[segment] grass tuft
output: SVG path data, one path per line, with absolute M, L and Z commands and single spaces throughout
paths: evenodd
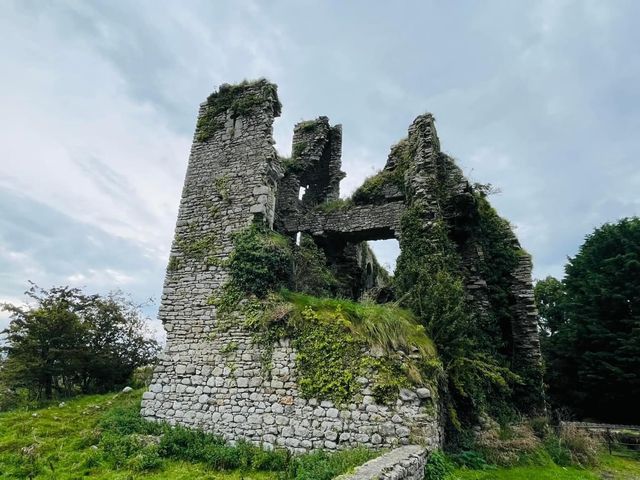
M 378 347 L 389 353 L 400 350 L 406 353 L 417 353 L 426 358 L 436 358 L 437 352 L 433 342 L 411 312 L 394 304 L 377 304 L 370 302 L 361 303 L 343 299 L 321 298 L 285 290 L 281 292 L 282 298 L 293 306 L 293 310 L 298 313 L 310 308 L 316 312 L 319 318 L 333 319 L 337 311 L 346 320 L 345 324 L 353 334 L 360 336 L 372 347 Z

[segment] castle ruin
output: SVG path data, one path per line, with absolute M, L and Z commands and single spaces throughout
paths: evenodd
M 275 86 L 263 80 L 234 86 L 224 86 L 200 107 L 198 126 L 191 151 L 159 313 L 168 338 L 148 391 L 143 395 L 142 414 L 147 419 L 188 426 L 223 435 L 230 440 L 245 439 L 268 447 L 285 447 L 295 452 L 363 446 L 386 448 L 418 442 L 435 449 L 442 443 L 442 424 L 437 392 L 432 388 L 402 389 L 393 404 L 377 404 L 369 389 L 369 379 L 361 378 L 362 392 L 351 403 L 338 405 L 329 400 L 302 397 L 296 379 L 296 352 L 289 341 L 281 340 L 271 349 L 271 375 L 265 376 L 261 363 L 264 351 L 241 321 L 221 331 L 217 326 L 217 308 L 209 299 L 229 281 L 228 259 L 234 249 L 233 236 L 257 221 L 294 240 L 301 233 L 309 236 L 323 252 L 334 272 L 349 279 L 349 289 L 338 294 L 358 300 L 367 290 L 383 296 L 388 280 L 366 244 L 367 240 L 396 239 L 404 249 L 403 217 L 409 208 L 420 205 L 425 232 L 435 218 L 446 218 L 463 262 L 465 291 L 480 316 L 491 312 L 490 286 L 477 266 L 483 255 L 482 245 L 463 228 L 472 213 L 473 189 L 451 158 L 442 152 L 431 114 L 419 115 L 409 128 L 407 140 L 393 147 L 383 171 L 367 186 L 366 195 L 355 195 L 352 202 L 339 209 L 323 208 L 340 198 L 342 126 L 332 126 L 326 116 L 295 125 L 291 159 L 280 159 L 273 145 L 272 124 L 281 111 Z M 538 373 L 541 360 L 537 328 L 537 316 L 532 293 L 530 256 L 521 255 L 509 276 L 512 320 L 499 326 L 500 336 L 515 368 Z M 528 384 L 535 401 L 531 409 L 541 406 L 542 379 L 533 375 Z M 437 183 L 440 197 L 433 194 Z M 515 235 L 509 241 L 518 246 Z

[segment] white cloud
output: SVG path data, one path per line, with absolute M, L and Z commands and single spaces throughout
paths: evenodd
M 636 48 L 640 35 L 634 21 L 640 8 L 635 2 L 545 1 L 522 4 L 505 0 L 459 10 L 446 3 L 414 2 L 401 9 L 386 3 L 351 4 L 342 2 L 245 2 L 235 3 L 187 2 L 5 3 L 0 21 L 3 88 L 0 92 L 0 196 L 13 204 L 0 210 L 0 296 L 18 298 L 28 278 L 49 284 L 84 280 L 93 289 L 124 285 L 140 297 L 159 295 L 198 105 L 220 83 L 265 76 L 278 83 L 284 112 L 273 128 L 279 151 L 289 153 L 293 124 L 322 114 L 344 127 L 343 168 L 348 174 L 341 188 L 345 196 L 384 164 L 391 145 L 403 137 L 412 119 L 426 111 L 434 112 L 443 149 L 456 157 L 473 181 L 498 185 L 504 193 L 491 198 L 500 212 L 518 226 L 517 233 L 534 258 L 537 276 L 560 272 L 566 255 L 574 254 L 584 235 L 600 223 L 639 213 L 637 159 L 640 155 L 639 58 Z M 383 248 L 379 256 L 393 256 Z

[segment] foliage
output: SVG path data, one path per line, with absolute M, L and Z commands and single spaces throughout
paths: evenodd
M 128 394 L 112 394 L 76 397 L 62 406 L 54 405 L 48 408 L 32 411 L 17 410 L 0 414 L 0 470 L 2 478 L 12 479 L 33 478 L 69 480 L 78 478 L 119 479 L 152 477 L 177 479 L 208 478 L 223 480 L 240 480 L 247 477 L 256 480 L 316 480 L 333 478 L 376 456 L 377 452 L 359 449 L 331 454 L 320 452 L 293 458 L 284 450 L 266 451 L 243 442 L 233 447 L 217 436 L 183 428 L 172 428 L 167 425 L 148 422 L 139 417 L 140 391 Z
M 555 335 L 566 321 L 566 294 L 562 282 L 548 275 L 545 279 L 537 281 L 534 288 L 534 293 L 537 307 L 540 318 L 540 330 L 544 336 L 550 336 Z
M 374 379 L 372 389 L 380 401 L 387 402 L 395 400 L 399 388 L 411 385 L 409 381 L 424 382 L 421 371 L 433 376 L 436 355 L 434 345 L 409 313 L 393 305 L 362 304 L 350 301 L 316 297 L 284 291 L 278 296 L 272 297 L 264 313 L 250 319 L 250 326 L 256 330 L 263 343 L 271 344 L 278 338 L 291 338 L 297 353 L 298 380 L 302 394 L 306 397 L 330 399 L 340 404 L 350 400 L 362 389 L 357 378 L 363 375 Z M 378 359 L 373 359 L 366 351 L 376 350 L 387 353 Z M 408 354 L 419 353 L 420 361 L 414 361 Z M 402 358 L 398 357 L 398 352 L 404 352 Z
M 577 255 L 570 259 L 565 269 L 566 275 L 561 288 L 554 282 L 556 295 L 562 297 L 555 305 L 554 322 L 549 328 L 549 337 L 544 341 L 547 366 L 547 379 L 552 397 L 557 404 L 568 406 L 581 415 L 619 423 L 640 423 L 640 416 L 636 399 L 640 397 L 640 218 L 628 218 L 613 224 L 605 224 L 587 236 Z M 544 308 L 549 292 L 538 289 L 538 304 Z M 545 287 L 552 282 L 546 280 Z
M 351 199 L 356 205 L 381 203 L 385 201 L 385 187 L 391 186 L 397 189 L 401 192 L 405 192 L 405 183 L 404 178 L 410 159 L 413 154 L 413 149 L 407 138 L 392 147 L 390 154 L 390 158 L 394 163 L 393 168 L 387 168 L 368 178 L 364 182 L 352 195 Z
M 500 217 L 487 200 L 484 186 L 477 191 L 467 185 L 463 191 L 449 187 L 454 183 L 458 185 L 462 177 L 450 159 L 444 155 L 435 162 L 433 175 L 425 179 L 431 196 L 427 207 L 418 198 L 402 217 L 402 250 L 397 263 L 395 276 L 396 296 L 415 313 L 437 345 L 447 377 L 447 408 L 449 415 L 447 442 L 463 449 L 469 444 L 468 430 L 483 412 L 495 416 L 513 416 L 517 408 L 528 410 L 541 403 L 541 371 L 532 371 L 512 360 L 513 345 L 512 330 L 515 300 L 512 291 L 513 273 L 526 253 L 521 249 L 508 222 Z M 486 295 L 489 305 L 481 308 L 475 295 L 465 287 L 471 271 L 486 281 Z M 409 144 L 403 148 L 400 160 L 412 149 Z
M 483 429 L 476 437 L 476 445 L 488 463 L 503 466 L 512 466 L 530 463 L 538 464 L 546 462 L 543 458 L 541 463 L 537 457 L 541 452 L 545 458 L 546 454 L 541 447 L 541 442 L 535 435 L 529 425 L 524 423 L 517 425 L 495 426 L 491 428 Z
M 291 266 L 291 249 L 290 240 L 286 237 L 270 230 L 261 223 L 253 223 L 250 227 L 237 233 L 234 238 L 234 250 L 229 259 L 228 266 L 234 287 L 249 295 L 253 295 L 263 299 L 269 292 L 288 285 Z
M 253 82 L 244 81 L 236 85 L 222 84 L 218 90 L 210 95 L 207 100 L 204 112 L 199 116 L 196 128 L 196 140 L 200 142 L 206 141 L 216 132 L 224 127 L 224 119 L 220 116 L 228 111 L 232 119 L 248 115 L 251 111 L 267 102 L 271 102 L 276 117 L 280 114 L 281 106 L 277 94 L 277 87 L 263 79 Z M 248 90 L 254 90 L 259 86 L 259 92 L 248 94 Z
M 229 178 L 225 176 L 221 176 L 214 179 L 214 185 L 218 194 L 223 201 L 230 204 L 230 195 Z
M 561 428 L 557 435 L 553 429 L 547 428 L 540 429 L 541 434 L 537 439 L 532 436 L 532 431 L 524 424 L 514 425 L 494 426 L 480 433 L 475 449 L 448 456 L 458 467 L 447 479 L 460 479 L 526 479 L 531 478 L 576 480 L 581 479 L 616 478 L 636 478 L 640 472 L 640 462 L 604 454 L 600 439 L 574 427 Z M 495 463 L 502 464 L 498 468 Z
M 351 198 L 354 204 L 358 205 L 382 203 L 385 199 L 384 191 L 386 185 L 392 185 L 402 190 L 404 189 L 404 178 L 399 174 L 400 170 L 382 170 L 375 175 L 366 178 L 363 184 L 354 191 Z
M 425 480 L 445 480 L 452 470 L 452 466 L 446 456 L 441 451 L 435 451 L 430 454 L 425 465 Z
M 146 320 L 142 315 L 139 308 L 120 294 L 113 294 L 106 297 L 95 295 L 86 295 L 78 289 L 67 287 L 55 287 L 45 291 L 33 284 L 27 294 L 33 303 L 25 307 L 7 304 L 2 307 L 11 314 L 11 322 L 3 332 L 6 344 L 1 348 L 6 354 L 1 371 L 2 383 L 11 390 L 26 389 L 32 398 L 51 399 L 54 394 L 69 396 L 79 391 L 86 392 L 104 391 L 126 383 L 136 367 L 147 364 L 153 360 L 158 351 L 157 342 L 149 337 L 146 328 Z
M 219 262 L 216 256 L 217 251 L 216 234 L 199 231 L 198 223 L 192 223 L 185 233 L 176 236 L 175 242 L 175 246 L 185 259 L 192 259 L 200 261 L 204 261 L 207 265 L 215 265 Z M 175 256 L 171 256 L 167 268 L 170 272 L 178 270 L 183 266 L 182 258 Z
M 449 402 L 449 440 L 454 442 L 460 429 L 469 427 L 483 411 L 507 404 L 512 385 L 519 380 L 496 353 L 491 343 L 491 337 L 477 315 L 472 315 L 466 296 L 461 268 L 461 260 L 449 235 L 450 228 L 443 219 L 437 218 L 426 224 L 427 212 L 418 205 L 406 210 L 402 220 L 403 243 L 402 250 L 397 262 L 395 285 L 402 302 L 414 312 L 438 348 L 448 380 Z
M 144 365 L 136 368 L 133 372 L 131 376 L 130 386 L 135 389 L 139 388 L 148 387 L 151 383 L 153 375 L 154 369 L 154 365 Z
M 334 200 L 326 201 L 319 204 L 315 207 L 318 210 L 327 213 L 345 211 L 353 207 L 354 203 L 352 199 L 344 199 L 340 198 Z
M 323 451 L 319 451 L 306 455 L 294 458 L 287 473 L 289 478 L 299 480 L 330 480 L 341 474 L 349 472 L 358 466 L 373 458 L 378 455 L 374 451 L 363 448 L 359 448 L 352 450 L 347 450 L 329 454 Z
M 292 259 L 292 265 L 291 286 L 293 290 L 317 296 L 329 296 L 335 291 L 338 282 L 333 274 L 327 266 L 326 257 L 322 249 L 317 246 L 311 237 L 305 234 L 301 238 L 300 244 L 294 248 Z
M 408 354 L 416 351 L 425 358 L 435 358 L 437 354 L 433 341 L 429 337 L 422 326 L 417 323 L 412 313 L 393 304 L 386 304 L 382 305 L 369 302 L 358 302 L 342 299 L 320 298 L 293 292 L 284 291 L 280 293 L 284 300 L 290 302 L 298 313 L 310 308 L 322 318 L 330 319 L 335 316 L 339 317 L 353 334 L 360 336 L 368 343 L 368 348 L 372 349 L 378 348 L 389 354 L 401 350 Z

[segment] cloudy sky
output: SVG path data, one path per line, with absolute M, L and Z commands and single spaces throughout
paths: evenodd
M 278 84 L 284 113 L 274 125 L 278 151 L 289 154 L 293 124 L 324 114 L 343 126 L 344 195 L 349 194 L 364 178 L 383 166 L 390 146 L 405 135 L 407 127 L 418 114 L 429 111 L 435 115 L 442 148 L 456 159 L 472 181 L 495 184 L 503 192 L 491 198 L 501 213 L 512 221 L 524 246 L 533 254 L 536 276 L 561 275 L 566 257 L 575 253 L 585 234 L 601 223 L 640 213 L 640 1 L 586 1 L 339 1 L 57 1 L 0 0 L 0 93 L 0 301 L 21 302 L 28 279 L 44 286 L 68 284 L 103 293 L 120 287 L 141 301 L 149 297 L 159 298 L 198 106 L 220 83 L 266 77 Z M 394 246 L 377 245 L 382 262 L 393 264 Z

